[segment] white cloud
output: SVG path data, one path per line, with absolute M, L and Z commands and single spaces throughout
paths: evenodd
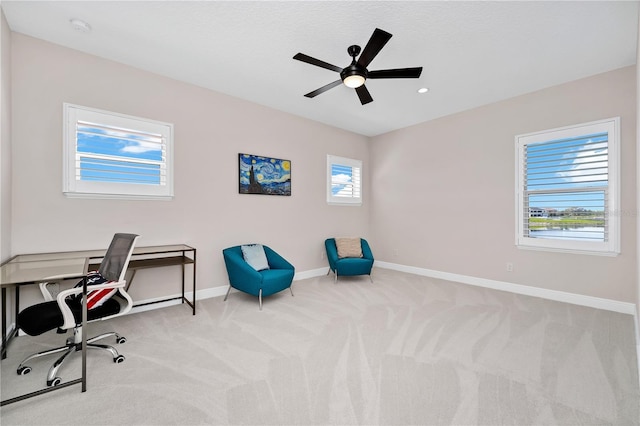
M 344 174 L 335 174 L 337 175 L 332 175 L 332 182 L 336 184 L 342 184 L 351 183 L 352 179 L 351 176 Z
M 608 165 L 608 150 L 605 143 L 599 144 L 602 148 L 594 146 L 594 149 L 578 153 L 569 171 L 565 172 L 558 172 L 559 176 L 571 182 L 584 182 L 596 180 L 607 180 L 607 174 L 606 169 Z M 590 174 L 588 176 L 582 175 L 582 172 Z
M 136 143 L 131 143 L 125 146 L 121 150 L 122 152 L 135 153 L 143 153 L 153 151 L 160 151 L 161 147 L 156 144 L 151 144 L 140 142 Z

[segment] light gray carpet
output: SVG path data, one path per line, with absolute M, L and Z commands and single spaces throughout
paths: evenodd
M 79 385 L 4 407 L 0 411 L 1 425 L 126 424 L 195 424 L 476 425 L 530 425 L 534 424 L 625 425 L 639 424 L 639 391 L 633 320 L 632 316 L 480 288 L 377 268 L 372 285 L 367 277 L 343 278 L 334 285 L 332 276 L 296 281 L 293 298 L 287 290 L 266 299 L 261 313 L 256 298 L 235 292 L 224 303 L 221 297 L 199 301 L 195 318 L 186 305 L 141 313 L 89 326 L 89 335 L 114 328 L 127 337 L 129 342 L 116 346 L 128 359 L 122 364 L 111 363 L 110 355 L 89 351 L 88 391 L 81 394 Z M 50 343 L 64 341 L 64 336 L 49 333 L 38 338 L 22 337 L 11 344 L 9 358 L 2 362 L 2 400 L 36 382 L 42 384 L 51 360 L 34 362 L 31 374 L 18 378 L 14 369 L 24 355 Z M 71 365 L 60 371 L 64 379 L 79 376 L 79 354 Z

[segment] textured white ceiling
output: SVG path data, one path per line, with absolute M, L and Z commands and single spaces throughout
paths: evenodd
M 482 105 L 591 75 L 635 64 L 638 20 L 638 1 L 472 2 L 406 1 L 225 1 L 29 1 L 3 0 L 1 4 L 10 27 L 14 31 L 197 85 L 368 136 L 376 135 Z M 292 56 L 300 52 L 341 67 L 351 63 L 346 48 L 353 43 L 364 47 L 376 26 L 394 35 L 369 66 L 369 70 L 423 66 L 420 79 L 369 80 L 366 85 L 375 101 L 362 107 L 354 90 L 341 85 L 312 99 L 304 98 L 304 94 L 339 78 L 337 73 L 294 60 Z M 74 30 L 68 22 L 74 17 L 91 24 L 92 32 L 86 35 Z M 431 90 L 422 96 L 416 92 L 422 86 Z

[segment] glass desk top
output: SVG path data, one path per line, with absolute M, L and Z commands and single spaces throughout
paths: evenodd
M 87 257 L 71 257 L 67 258 L 53 257 L 48 258 L 44 255 L 21 255 L 14 258 L 0 267 L 0 285 L 4 287 L 10 285 L 31 283 L 51 280 L 73 278 L 82 278 L 86 273 L 88 262 Z
M 106 253 L 106 249 L 94 250 L 25 254 L 18 255 L 14 257 L 0 267 L 0 285 L 4 286 L 39 282 L 49 280 L 73 278 L 81 278 L 86 274 L 90 260 L 103 257 Z M 134 248 L 133 256 L 170 253 L 184 251 L 196 251 L 193 247 L 183 244 L 173 245 L 143 246 Z

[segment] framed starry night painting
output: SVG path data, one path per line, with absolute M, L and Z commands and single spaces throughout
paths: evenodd
M 255 194 L 289 196 L 291 195 L 291 161 L 287 160 L 240 153 L 238 154 L 239 164 L 239 194 Z

